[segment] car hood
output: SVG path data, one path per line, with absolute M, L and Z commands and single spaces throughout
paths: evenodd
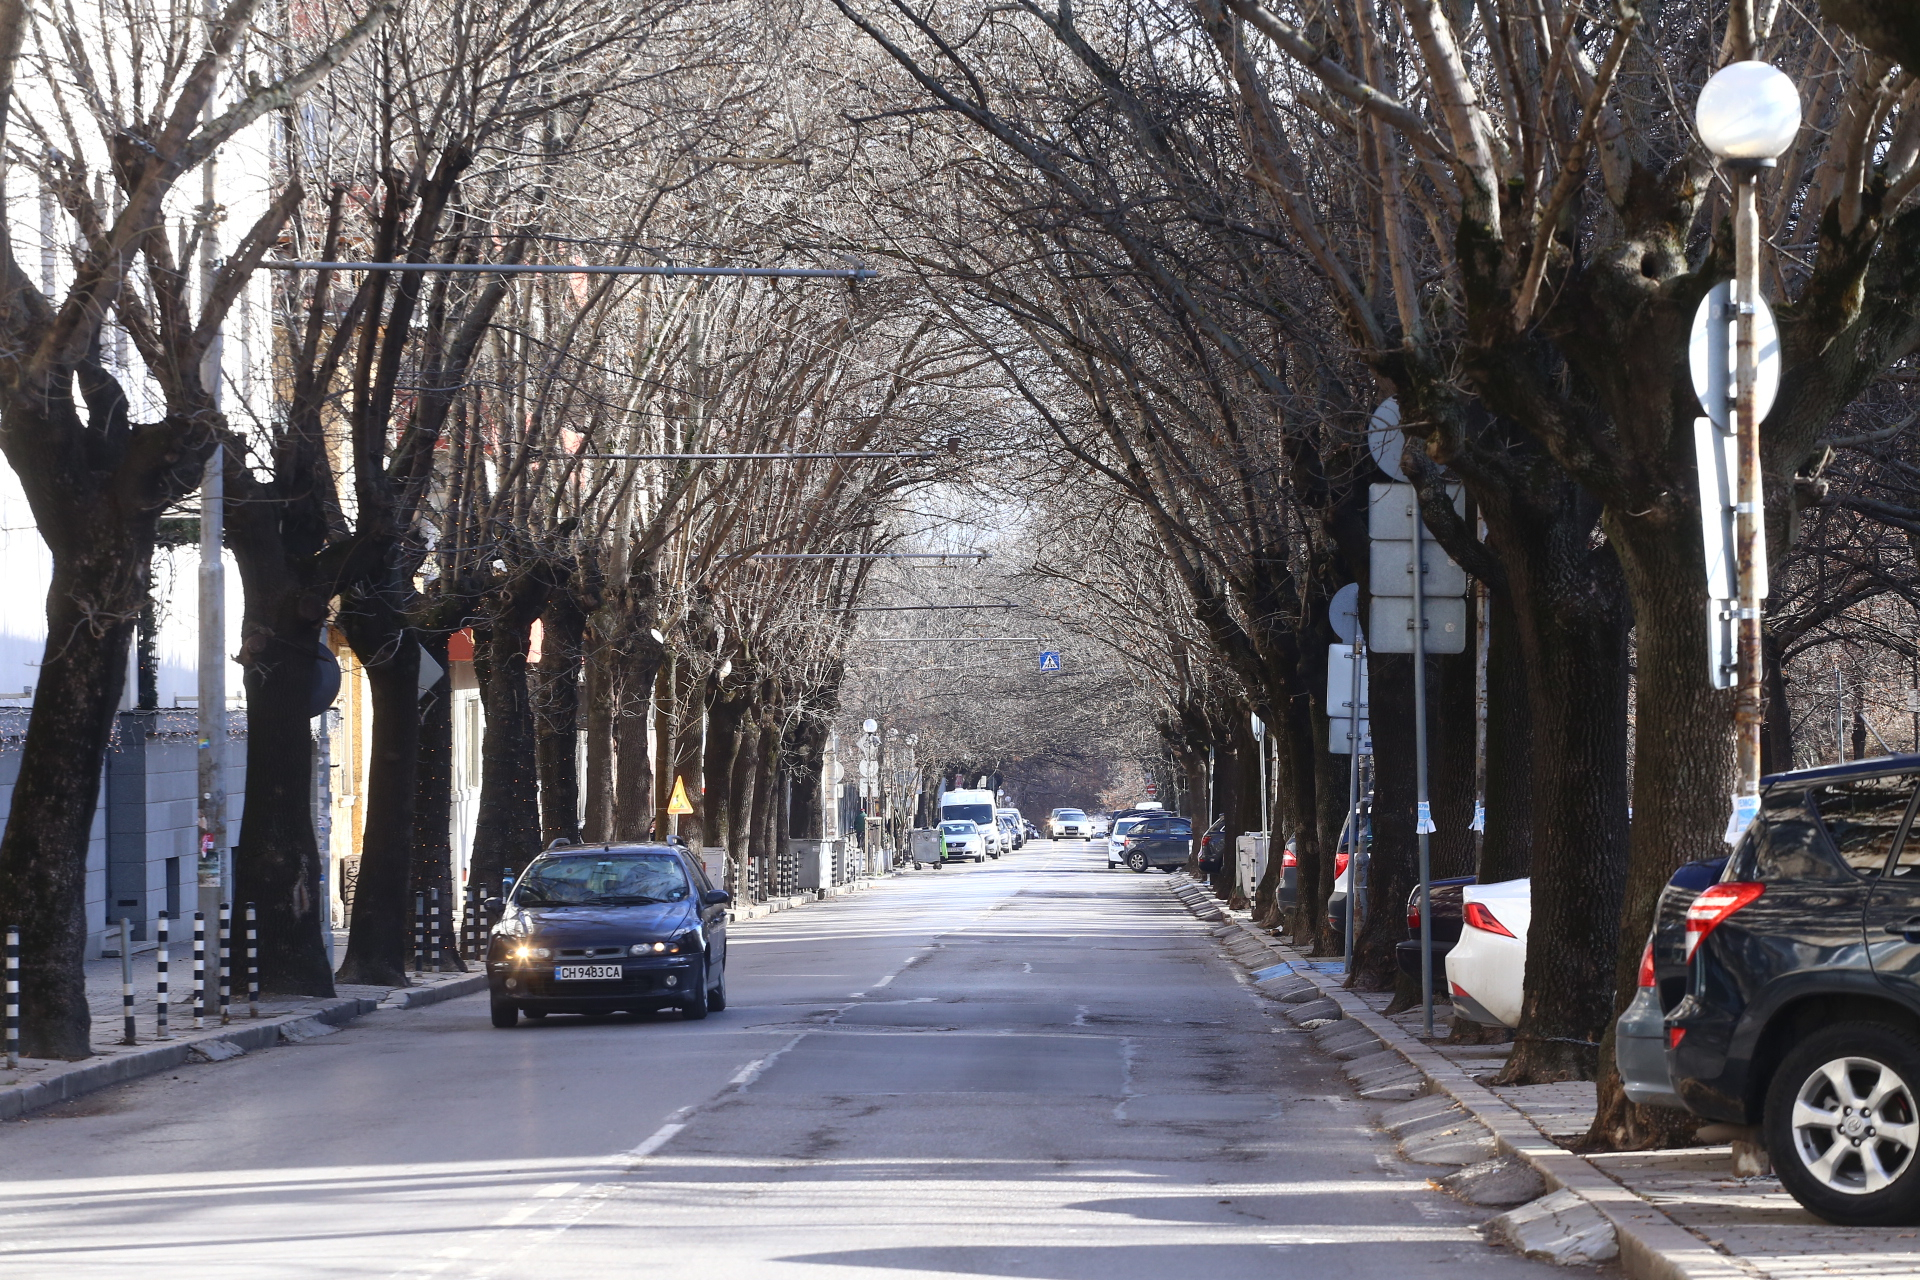
M 555 944 L 637 941 L 668 937 L 695 925 L 698 919 L 688 901 L 670 903 L 623 906 L 538 907 L 515 908 L 498 926 L 497 932 L 513 936 L 534 936 Z

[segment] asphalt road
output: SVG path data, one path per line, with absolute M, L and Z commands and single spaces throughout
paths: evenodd
M 1311 1051 L 1219 955 L 1205 927 L 1171 901 L 1159 875 L 1112 872 L 1083 848 L 1033 843 L 998 863 L 899 876 L 866 893 L 735 926 L 727 1011 L 691 1024 L 672 1014 L 489 1027 L 484 996 L 365 1018 L 337 1035 L 121 1087 L 0 1128 L 0 1273 L 10 1280 L 191 1277 L 574 1278 L 644 1274 L 760 1279 L 953 1275 L 1077 1280 L 1540 1276 L 1566 1273 L 1486 1246 L 1473 1228 L 1486 1215 L 1427 1187 L 1434 1170 L 1402 1164 L 1330 1062 Z

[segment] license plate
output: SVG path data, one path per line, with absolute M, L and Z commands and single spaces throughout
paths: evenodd
M 556 980 L 564 981 L 579 980 L 619 980 L 624 976 L 621 965 L 614 965 L 569 965 L 556 967 L 555 974 Z

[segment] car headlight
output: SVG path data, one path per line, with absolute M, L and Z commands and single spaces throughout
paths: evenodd
M 645 942 L 633 944 L 629 949 L 630 954 L 637 956 L 654 953 L 664 953 L 671 949 L 667 942 L 659 941 L 649 943 Z
M 512 958 L 520 960 L 535 959 L 545 960 L 551 958 L 552 953 L 550 949 L 543 947 L 532 947 L 525 945 L 520 945 L 512 950 L 511 954 Z

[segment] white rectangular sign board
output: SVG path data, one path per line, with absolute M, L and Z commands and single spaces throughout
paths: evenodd
M 1329 647 L 1327 687 L 1325 705 L 1329 717 L 1351 716 L 1353 666 L 1353 646 L 1332 643 Z M 1369 700 L 1369 685 L 1364 663 L 1360 675 L 1360 700 L 1364 716 Z
M 1412 521 L 1415 504 L 1415 490 L 1412 484 L 1371 484 L 1369 488 L 1369 537 L 1376 539 L 1412 540 L 1413 535 Z M 1456 484 L 1447 486 L 1456 510 L 1464 519 L 1465 513 L 1465 497 L 1463 486 Z
M 1350 749 L 1351 720 L 1335 717 L 1329 719 L 1329 742 L 1328 749 L 1330 754 L 1348 754 Z M 1362 719 L 1361 724 L 1361 755 L 1373 755 L 1370 720 Z
M 1413 596 L 1412 566 L 1414 545 L 1411 541 L 1375 539 L 1370 542 L 1370 593 L 1375 596 Z M 1468 577 L 1463 568 L 1453 561 L 1437 543 L 1424 539 L 1420 548 L 1424 572 L 1423 590 L 1428 598 L 1465 596 Z
M 1414 651 L 1412 626 L 1413 602 L 1410 597 L 1376 597 L 1371 602 L 1368 635 L 1371 650 L 1382 653 L 1410 653 Z M 1424 647 L 1426 653 L 1439 655 L 1456 654 L 1465 652 L 1468 634 L 1466 602 L 1458 597 L 1425 600 L 1426 627 Z

